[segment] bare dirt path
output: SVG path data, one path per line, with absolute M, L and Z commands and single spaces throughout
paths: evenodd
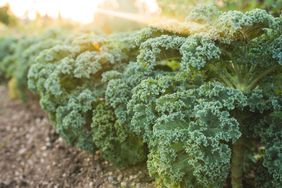
M 99 154 L 93 155 L 87 153 L 79 150 L 68 145 L 55 133 L 53 128 L 48 122 L 46 116 L 40 109 L 37 100 L 24 105 L 21 101 L 13 101 L 8 98 L 6 88 L 0 85 L 0 188 L 31 187 L 77 187 L 86 188 L 90 187 L 105 188 L 127 187 L 146 188 L 153 188 L 154 185 L 148 175 L 144 166 L 140 167 L 139 166 L 124 170 L 119 170 L 113 167 L 106 161 L 100 159 Z

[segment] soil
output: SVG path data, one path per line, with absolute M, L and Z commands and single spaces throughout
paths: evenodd
M 52 127 L 48 122 L 46 115 L 41 110 L 36 99 L 25 104 L 20 101 L 10 100 L 7 93 L 7 89 L 3 86 L 0 86 L 0 188 L 33 187 L 46 187 L 59 188 L 64 187 L 93 188 L 113 188 L 120 187 L 124 188 L 128 187 L 133 188 L 151 188 L 155 187 L 153 180 L 148 175 L 146 169 L 146 165 L 135 166 L 127 169 L 118 169 L 112 166 L 109 162 L 102 160 L 98 152 L 94 155 L 72 147 L 67 144 L 57 135 Z

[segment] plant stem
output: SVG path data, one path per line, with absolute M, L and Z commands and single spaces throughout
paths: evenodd
M 244 140 L 241 135 L 241 137 L 233 144 L 232 154 L 231 169 L 231 180 L 232 188 L 243 188 L 242 179 L 243 171 L 243 167 L 244 149 Z
M 249 83 L 248 90 L 251 90 L 255 88 L 257 83 L 266 76 L 271 73 L 277 69 L 277 66 L 273 66 L 272 68 L 266 70 L 256 77 L 256 79 L 254 79 L 250 84 Z

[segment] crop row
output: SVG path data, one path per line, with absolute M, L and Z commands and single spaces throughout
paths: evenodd
M 282 187 L 282 32 L 282 16 L 275 18 L 263 10 L 257 9 L 244 13 L 237 11 L 222 12 L 214 7 L 195 8 L 183 23 L 167 26 L 146 28 L 139 31 L 108 36 L 99 36 L 92 34 L 67 35 L 58 29 L 34 36 L 21 37 L 9 36 L 0 39 L 0 76 L 8 82 L 12 95 L 27 101 L 30 91 L 39 96 L 41 107 L 48 115 L 57 132 L 70 144 L 90 152 L 101 151 L 103 158 L 110 161 L 119 168 L 146 162 L 150 175 L 155 177 L 158 187 L 221 187 L 231 184 L 233 188 L 248 187 Z M 190 29 L 191 23 L 197 23 L 198 27 Z

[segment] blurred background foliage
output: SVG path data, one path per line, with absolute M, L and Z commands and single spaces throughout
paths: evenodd
M 10 26 L 15 25 L 17 23 L 17 19 L 15 15 L 11 12 L 10 7 L 9 5 L 4 5 L 6 6 L 0 7 L 0 22 L 5 25 Z
M 112 16 L 108 16 L 106 15 L 101 13 L 97 13 L 93 21 L 97 27 L 96 28 L 100 31 L 109 34 L 115 32 L 119 32 L 138 29 L 143 26 L 142 25 L 133 21 L 127 20 L 120 18 Z M 100 4 L 98 8 L 105 9 L 113 11 L 121 12 L 134 13 L 142 13 L 140 9 L 139 8 L 135 6 L 135 2 L 131 0 L 123 0 L 113 1 L 109 0 Z
M 186 16 L 192 8 L 200 4 L 205 4 L 212 3 L 216 5 L 222 9 L 223 10 L 234 10 L 247 11 L 251 9 L 258 8 L 264 9 L 273 14 L 277 16 L 277 15 L 281 14 L 282 6 L 282 0 L 172 0 L 174 1 L 168 0 L 158 0 L 158 3 L 162 11 L 162 13 L 168 16 L 175 17 L 179 19 L 182 19 L 186 17 Z
M 223 10 L 234 10 L 247 11 L 255 8 L 259 8 L 264 9 L 276 16 L 281 14 L 282 6 L 282 0 L 217 0 L 162 0 L 150 1 L 156 3 L 159 9 L 153 13 L 149 13 L 148 7 L 139 0 L 105 0 L 98 8 L 110 10 L 112 11 L 130 13 L 144 15 L 150 15 L 151 17 L 158 16 L 164 16 L 180 20 L 184 20 L 184 19 L 195 6 L 206 4 L 214 4 Z M 108 33 L 130 31 L 134 30 L 139 29 L 145 26 L 144 24 L 109 15 L 107 15 L 97 12 L 95 18 L 93 22 L 96 30 L 103 33 L 110 34 Z
M 150 17 L 163 16 L 180 20 L 183 20 L 189 13 L 193 7 L 203 4 L 215 4 L 223 10 L 234 10 L 247 11 L 254 8 L 261 8 L 266 10 L 276 16 L 281 14 L 282 6 L 282 0 L 203 0 L 105 0 L 100 2 L 97 8 L 115 12 L 149 16 Z M 22 33 L 26 35 L 37 34 L 51 27 L 57 27 L 87 32 L 87 31 L 102 34 L 108 34 L 118 32 L 125 32 L 139 29 L 146 26 L 144 23 L 133 21 L 129 19 L 126 19 L 96 11 L 95 15 L 92 22 L 83 26 L 79 23 L 62 18 L 59 13 L 57 19 L 55 19 L 47 15 L 42 15 L 37 12 L 35 19 L 30 20 L 27 16 L 23 18 L 17 18 L 11 10 L 11 8 L 8 4 L 0 7 L 0 35 L 11 34 L 17 34 Z M 158 6 L 153 12 L 150 9 L 152 5 Z

